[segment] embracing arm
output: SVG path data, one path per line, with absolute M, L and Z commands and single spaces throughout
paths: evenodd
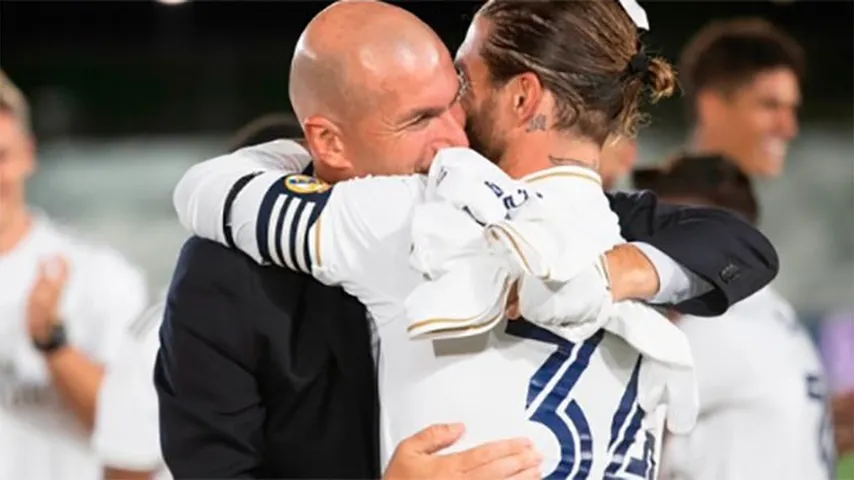
M 223 214 L 227 203 L 231 204 L 237 196 L 251 180 L 266 178 L 271 181 L 285 173 L 297 173 L 302 171 L 312 162 L 309 154 L 299 143 L 289 140 L 277 140 L 270 142 L 242 149 L 194 165 L 182 176 L 173 193 L 173 204 L 181 224 L 198 236 L 224 244 L 229 233 L 230 226 L 224 222 L 225 218 Z
M 656 270 L 661 284 L 658 292 L 651 300 L 655 303 L 671 303 L 682 313 L 704 316 L 720 315 L 733 304 L 751 295 L 769 283 L 778 274 L 779 262 L 775 249 L 764 235 L 736 216 L 721 209 L 706 207 L 687 207 L 662 204 L 652 192 L 639 192 L 634 194 L 620 193 L 608 194 L 612 210 L 619 216 L 622 234 L 628 241 L 637 242 L 633 248 L 640 250 L 651 262 Z
M 301 147 L 291 141 L 279 141 L 248 148 L 195 165 L 182 178 L 174 192 L 174 204 L 182 225 L 196 235 L 241 250 L 260 264 L 272 264 L 312 275 L 324 283 L 344 285 L 346 281 L 358 278 L 371 264 L 383 261 L 385 252 L 383 245 L 392 237 L 407 236 L 412 210 L 422 195 L 425 180 L 417 176 L 371 177 L 346 181 L 332 186 L 310 176 L 298 174 L 310 159 L 304 150 L 299 158 L 307 161 L 294 161 L 289 155 Z

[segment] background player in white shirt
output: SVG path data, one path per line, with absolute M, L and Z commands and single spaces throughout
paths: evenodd
M 90 244 L 63 230 L 43 215 L 32 212 L 25 203 L 25 186 L 36 165 L 34 142 L 30 132 L 26 99 L 10 80 L 0 73 L 0 447 L 0 478 L 22 480 L 75 480 L 99 478 L 100 468 L 89 441 L 105 364 L 116 356 L 119 337 L 146 304 L 146 288 L 143 275 L 116 252 L 106 247 Z
M 103 478 L 109 480 L 139 480 L 148 479 L 167 480 L 171 478 L 163 462 L 160 446 L 157 400 L 152 381 L 152 371 L 159 346 L 158 329 L 163 318 L 165 296 L 149 307 L 132 323 L 127 327 L 121 340 L 121 351 L 107 367 L 99 394 L 97 416 L 91 443 L 104 469 Z
M 673 436 L 667 439 L 663 461 L 667 479 L 718 480 L 790 480 L 835 478 L 833 432 L 828 413 L 828 389 L 820 359 L 812 341 L 790 304 L 769 286 L 730 308 L 724 315 L 713 319 L 683 316 L 676 321 L 688 337 L 694 354 L 700 397 L 700 417 L 694 430 L 688 436 Z M 666 171 L 646 170 L 635 173 L 635 185 L 655 191 L 664 198 L 689 204 L 719 206 L 741 214 L 752 223 L 756 223 L 759 211 L 749 178 L 722 156 L 685 156 L 670 164 Z
M 305 176 L 291 175 L 282 182 L 279 177 L 270 189 L 270 182 L 262 178 L 251 181 L 237 197 L 232 224 L 235 239 L 256 259 L 272 259 L 277 263 L 287 265 L 291 268 L 309 271 L 319 264 L 333 283 L 354 273 L 350 261 L 363 268 L 374 268 L 373 272 L 359 271 L 363 274 L 372 273 L 377 283 L 360 292 L 358 284 L 347 284 L 367 305 L 380 322 L 394 317 L 400 310 L 400 304 L 403 299 L 400 290 L 411 284 L 406 277 L 409 272 L 401 272 L 406 269 L 406 251 L 401 252 L 397 247 L 386 251 L 384 258 L 372 256 L 366 258 L 364 248 L 375 247 L 370 241 L 389 236 L 396 236 L 399 244 L 408 247 L 408 231 L 405 227 L 405 220 L 408 216 L 409 205 L 418 200 L 421 179 L 413 178 L 384 178 L 372 179 L 371 191 L 362 183 L 362 194 L 373 194 L 373 201 L 368 202 L 378 209 L 365 208 L 369 215 L 373 212 L 377 217 L 375 222 L 368 222 L 358 216 L 347 217 L 345 209 L 352 213 L 365 203 L 354 206 L 340 198 L 346 198 L 354 202 L 364 196 L 355 195 L 351 198 L 340 192 L 356 189 L 360 182 L 348 183 L 336 186 L 337 196 L 333 193 L 320 221 L 316 221 L 323 203 L 328 199 L 324 192 L 329 188 Z M 554 100 L 552 92 L 540 85 L 538 79 L 523 74 L 524 80 L 510 82 L 508 105 L 514 94 L 521 97 L 519 109 L 509 114 L 506 120 L 515 124 L 508 125 L 506 134 L 513 133 L 517 138 L 524 139 L 528 150 L 524 156 L 515 157 L 526 161 L 517 163 L 515 174 L 519 176 L 558 164 L 591 164 L 596 160 L 601 143 L 607 134 L 633 127 L 637 117 L 634 107 L 640 90 L 635 89 L 633 93 L 626 93 L 631 109 L 621 112 L 620 118 L 603 125 L 592 118 L 587 118 L 589 133 L 580 137 L 573 137 L 564 132 L 570 139 L 569 145 L 561 145 L 564 139 L 548 127 L 554 120 L 547 118 L 554 113 L 540 102 L 548 103 Z M 650 474 L 653 468 L 650 463 L 652 438 L 641 435 L 640 441 L 636 441 L 642 414 L 631 399 L 633 386 L 635 394 L 637 385 L 635 364 L 638 355 L 635 351 L 632 359 L 619 368 L 618 378 L 612 377 L 614 392 L 602 381 L 597 392 L 589 383 L 585 389 L 596 397 L 600 392 L 606 399 L 600 398 L 599 405 L 610 404 L 596 413 L 603 413 L 603 417 L 595 419 L 597 427 L 607 423 L 612 429 L 610 433 L 601 432 L 597 446 L 605 445 L 597 451 L 608 450 L 611 456 L 599 455 L 594 466 L 591 459 L 585 455 L 592 446 L 581 444 L 579 453 L 583 461 L 575 462 L 579 458 L 563 450 L 560 455 L 559 465 L 553 464 L 548 467 L 549 471 L 554 468 L 561 473 L 568 473 L 565 469 L 575 469 L 579 472 L 599 471 L 600 476 L 605 470 L 611 475 L 620 475 L 625 468 L 642 477 Z M 637 86 L 645 84 L 645 75 L 651 74 L 656 80 L 658 88 L 672 88 L 672 76 L 670 84 L 659 76 L 669 74 L 664 63 L 653 63 L 657 73 L 638 66 L 636 71 L 629 71 L 631 56 L 636 52 L 636 31 L 617 3 L 599 2 L 593 7 L 596 12 L 590 15 L 597 18 L 604 16 L 611 22 L 618 25 L 618 35 L 627 35 L 626 44 L 632 46 L 615 56 L 624 55 L 622 68 L 611 75 L 623 78 L 627 84 Z M 188 215 L 183 217 L 187 224 L 193 224 L 197 221 L 214 228 L 207 230 L 209 237 L 223 241 L 222 235 L 215 235 L 220 229 L 216 225 L 222 211 L 223 196 L 212 199 L 187 198 L 181 191 L 175 194 L 178 210 Z M 565 371 L 583 370 L 582 364 L 586 364 L 594 354 L 600 355 L 603 350 L 622 358 L 632 356 L 632 352 L 623 345 L 623 352 L 616 344 L 596 352 L 595 344 L 603 340 L 600 334 L 587 345 L 576 350 L 572 347 L 566 347 L 572 354 L 562 351 L 563 355 L 575 355 L 573 367 Z M 531 414 L 557 431 L 562 420 L 556 424 L 552 421 L 563 415 L 558 413 L 551 394 L 546 394 L 546 401 Z M 562 20 L 570 24 L 574 21 L 585 22 L 573 16 L 573 8 L 580 8 L 581 3 L 548 4 L 546 8 L 554 8 L 565 15 Z M 472 27 L 470 53 L 476 56 L 480 50 L 476 43 L 483 40 L 483 22 L 479 28 Z M 251 202 L 252 196 L 256 202 L 249 217 L 237 217 L 238 203 Z M 553 353 L 553 345 L 528 342 L 531 348 L 540 348 L 539 355 Z M 486 414 L 495 427 L 499 427 L 497 418 L 509 421 L 514 415 L 503 416 L 487 410 Z M 200 171 L 189 174 L 202 184 L 220 183 L 224 178 L 198 178 Z M 355 233 L 355 237 L 346 237 L 354 243 L 340 243 L 334 246 L 330 237 L 337 235 L 342 236 Z M 231 159 L 223 158 L 217 163 L 224 168 L 238 170 L 243 167 L 236 164 L 227 165 Z M 571 449 L 572 434 L 565 435 L 561 430 L 559 437 L 565 441 L 562 448 Z M 241 238 L 254 236 L 257 228 L 257 237 L 267 236 L 258 242 L 242 243 Z M 509 14 L 501 7 L 508 4 L 499 2 L 491 5 L 499 5 L 491 14 L 496 15 Z M 466 66 L 474 70 L 484 66 L 471 58 L 467 58 Z M 478 73 L 481 77 L 474 80 L 475 85 L 487 83 L 486 73 L 482 69 Z M 511 151 L 508 144 L 507 152 L 499 151 L 495 159 L 512 162 L 514 158 L 500 155 Z M 511 8 L 523 10 L 525 5 L 534 5 L 523 2 L 508 2 Z M 430 343 L 410 344 L 412 349 L 430 347 Z M 260 217 L 256 216 L 259 202 L 266 204 Z M 566 398 L 564 393 L 555 393 L 558 404 Z M 588 104 L 577 108 L 589 108 L 593 110 L 590 114 L 594 116 L 600 113 Z M 207 212 L 200 211 L 206 205 L 220 205 Z M 587 378 L 604 378 L 601 368 L 598 373 Z M 400 337 L 392 340 L 392 345 L 401 346 Z M 602 39 L 593 33 L 594 39 L 585 38 L 592 43 Z M 553 454 L 552 444 L 547 444 L 544 449 Z M 288 190 L 303 194 L 299 196 L 287 195 Z M 256 153 L 266 156 L 271 153 L 256 149 Z M 521 152 L 522 146 L 517 144 L 512 152 Z M 268 189 L 282 194 L 266 195 Z M 597 367 L 592 367 L 591 371 L 599 369 L 603 364 L 597 361 Z M 341 216 L 329 213 L 330 209 L 336 209 Z M 573 417 L 573 425 L 580 428 L 577 419 Z M 393 439 L 386 445 L 387 449 L 395 444 Z M 485 140 L 493 141 L 502 139 L 497 136 Z M 405 423 L 405 419 L 397 415 L 396 420 Z M 394 436 L 399 439 L 402 432 L 395 432 Z M 528 130 L 529 136 L 522 135 L 522 130 Z M 390 195 L 385 187 L 397 192 Z M 330 224 L 322 219 L 334 218 Z M 524 414 L 520 411 L 516 411 L 516 418 Z M 505 168 L 512 169 L 513 165 L 503 164 Z M 588 398 L 586 402 L 589 406 L 594 399 Z M 386 324 L 380 326 L 381 330 L 390 326 Z M 538 378 L 548 384 L 548 378 Z M 471 441 L 485 440 L 482 436 Z M 228 190 L 231 184 L 223 182 Z M 326 256 L 323 252 L 329 252 L 332 258 Z M 482 407 L 488 402 L 481 402 L 478 406 Z M 526 100 L 524 94 L 533 95 Z M 384 269 L 390 265 L 397 269 Z M 398 273 L 384 275 L 386 271 Z M 524 378 L 525 383 L 529 381 L 529 375 Z M 207 213 L 207 220 L 200 220 Z M 524 391 L 525 385 L 516 391 Z M 485 395 L 491 399 L 500 397 Z M 637 457 L 635 463 L 629 457 Z M 564 118 L 559 120 L 572 124 Z M 333 208 L 333 199 L 338 199 Z M 400 222 L 398 217 L 403 217 L 404 221 Z M 389 337 L 381 333 L 385 340 Z M 619 82 L 617 88 L 624 86 Z M 242 173 L 251 173 L 251 169 Z M 561 12 L 561 7 L 568 10 Z M 403 325 L 397 324 L 401 330 Z M 511 429 L 519 426 L 514 424 Z M 565 357 L 559 360 L 569 360 Z M 206 233 L 196 230 L 200 234 Z M 419 374 L 412 377 L 419 378 Z M 601 187 L 598 192 L 601 196 Z
M 152 379 L 152 373 L 159 346 L 158 330 L 162 322 L 165 306 L 165 294 L 125 329 L 119 354 L 107 368 L 99 394 L 97 415 L 93 437 L 94 448 L 104 466 L 104 479 L 109 480 L 125 480 L 148 479 L 167 480 L 171 478 L 161 453 L 157 398 Z M 229 143 L 229 151 L 292 136 L 296 133 L 289 116 L 280 114 L 269 114 L 255 119 L 240 130 Z

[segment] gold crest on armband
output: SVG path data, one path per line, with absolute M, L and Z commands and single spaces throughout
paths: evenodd
M 310 176 L 300 174 L 288 176 L 285 180 L 285 185 L 288 190 L 298 194 L 312 194 L 325 192 L 332 186 L 328 184 Z

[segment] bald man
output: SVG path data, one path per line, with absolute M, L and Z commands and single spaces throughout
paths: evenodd
M 327 287 L 302 274 L 258 266 L 245 255 L 196 237 L 184 244 L 172 281 L 161 331 L 161 347 L 154 372 L 159 401 L 162 448 L 167 465 L 175 478 L 379 478 L 378 404 L 371 332 L 363 306 L 339 289 Z M 309 145 L 319 160 L 316 173 L 331 181 L 372 173 L 412 172 L 426 167 L 438 148 L 467 143 L 461 127 L 462 113 L 456 103 L 460 88 L 448 51 L 430 28 L 403 10 L 356 1 L 333 15 L 320 15 L 305 31 L 293 63 L 291 94 Z M 389 469 L 399 473 L 390 478 L 503 479 L 525 471 L 533 479 L 539 460 L 526 440 L 507 440 L 453 455 L 434 455 L 464 434 L 460 425 L 439 425 L 428 429 L 402 443 Z M 268 157 L 301 160 L 305 150 L 285 142 Z
M 376 387 L 372 360 L 370 323 L 364 320 L 364 310 L 339 290 L 326 288 L 303 276 L 255 266 L 248 258 L 196 238 L 185 246 L 172 284 L 156 374 L 161 403 L 161 424 L 165 457 L 176 476 L 364 477 L 377 478 Z M 226 189 L 225 199 L 216 205 L 195 204 L 176 189 L 176 204 L 187 205 L 186 216 L 207 238 L 224 238 L 230 246 L 247 233 L 246 225 L 232 224 L 224 213 L 270 173 L 245 172 L 245 154 L 268 164 L 262 170 L 302 169 L 314 158 L 315 174 L 330 183 L 360 175 L 424 172 L 438 149 L 467 144 L 461 128 L 463 114 L 457 101 L 462 88 L 449 55 L 435 33 L 409 13 L 383 3 L 352 2 L 334 5 L 320 14 L 301 35 L 293 63 L 290 93 L 312 155 L 294 142 L 275 142 L 207 162 L 204 168 L 192 169 L 184 179 L 204 176 L 211 166 L 224 175 L 202 184 L 202 189 Z M 385 474 L 390 478 L 536 478 L 538 458 L 520 441 L 487 446 L 459 455 L 431 456 L 460 437 L 460 428 L 446 425 L 401 443 Z M 269 218 L 303 218 L 314 224 L 325 200 L 328 186 L 296 176 L 284 183 L 279 177 L 270 185 L 281 189 L 281 195 L 270 195 L 268 219 L 260 229 L 279 232 L 258 254 L 271 259 L 295 255 L 298 239 L 286 253 L 280 229 L 269 223 Z M 629 297 L 648 298 L 660 290 L 656 269 L 645 261 L 612 269 L 614 285 Z M 671 225 L 670 236 L 679 235 L 680 222 L 655 217 L 655 208 L 638 208 L 632 199 L 614 209 L 629 216 L 627 225 Z
M 329 182 L 371 174 L 401 174 L 425 171 L 438 150 L 445 147 L 468 144 L 462 129 L 464 114 L 458 102 L 461 85 L 449 53 L 435 32 L 409 12 L 380 2 L 348 2 L 334 5 L 320 13 L 309 25 L 298 40 L 292 63 L 289 92 L 295 113 L 302 126 L 315 162 L 315 174 Z

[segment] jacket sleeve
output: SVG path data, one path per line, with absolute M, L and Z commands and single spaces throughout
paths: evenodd
M 263 476 L 262 455 L 265 412 L 258 390 L 255 373 L 256 349 L 252 323 L 252 295 L 248 270 L 244 265 L 248 262 L 240 253 L 198 238 L 190 238 L 182 250 L 170 289 L 160 333 L 161 346 L 156 361 L 154 379 L 158 396 L 161 443 L 165 461 L 175 478 L 255 478 Z
M 645 242 L 659 249 L 675 261 L 712 285 L 714 290 L 673 306 L 682 313 L 703 316 L 714 316 L 722 314 L 733 304 L 751 295 L 768 284 L 776 275 L 779 269 L 779 260 L 775 248 L 762 233 L 735 215 L 718 208 L 677 206 L 660 203 L 654 193 L 644 191 L 633 193 L 616 192 L 608 194 L 612 210 L 619 216 L 622 236 L 629 241 Z

